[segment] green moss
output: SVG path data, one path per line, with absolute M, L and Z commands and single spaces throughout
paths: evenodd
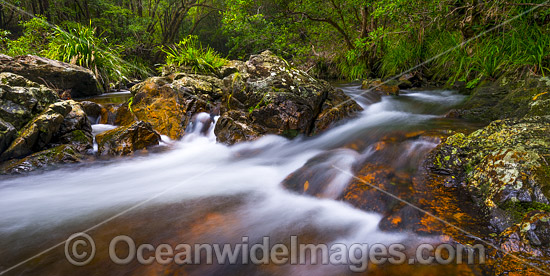
M 524 218 L 527 213 L 534 211 L 541 211 L 550 212 L 550 205 L 537 202 L 515 202 L 509 201 L 499 207 L 506 211 L 511 217 L 515 223 L 519 223 Z
M 291 129 L 287 129 L 289 130 L 285 130 L 282 134 L 282 136 L 286 137 L 290 139 L 292 139 L 296 137 L 300 134 L 299 130 Z
M 89 140 L 85 133 L 81 130 L 76 130 L 72 132 L 71 131 L 71 136 L 72 136 L 71 140 L 74 142 L 79 143 L 88 143 L 89 141 Z

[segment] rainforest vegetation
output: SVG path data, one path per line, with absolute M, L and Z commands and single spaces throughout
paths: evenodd
M 129 0 L 1 0 L 0 5 L 0 52 L 9 55 L 35 54 L 88 67 L 105 83 L 135 78 L 141 79 L 170 64 L 188 64 L 201 70 L 223 65 L 224 58 L 244 58 L 268 49 L 310 73 L 322 78 L 351 80 L 369 77 L 387 78 L 405 72 L 418 73 L 431 80 L 450 83 L 461 81 L 473 87 L 484 78 L 494 79 L 504 74 L 520 76 L 527 74 L 543 75 L 550 73 L 550 5 L 541 0 L 501 0 L 491 1 L 469 0 L 377 0 L 373 1 L 339 0 Z

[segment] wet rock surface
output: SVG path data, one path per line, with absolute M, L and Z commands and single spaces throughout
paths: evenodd
M 32 81 L 64 91 L 68 90 L 72 98 L 79 98 L 103 94 L 103 89 L 91 71 L 85 68 L 78 66 L 58 61 L 36 56 L 29 55 L 23 56 L 11 57 L 4 55 L 0 55 L 0 72 L 10 72 L 24 77 Z
M 51 104 L 55 103 L 59 99 L 56 93 L 52 90 L 22 77 L 11 73 L 0 73 L 0 118 L 14 127 L 19 130 L 31 119 L 40 113 Z
M 146 149 L 159 144 L 161 137 L 156 131 L 154 131 L 151 124 L 142 121 L 138 121 L 130 125 L 120 127 L 98 134 L 96 138 L 98 145 L 98 153 L 101 157 L 105 155 L 116 156 L 129 155 L 137 151 Z
M 0 164 L 0 174 L 18 174 L 30 172 L 39 169 L 44 168 L 48 169 L 63 164 L 79 163 L 88 158 L 89 157 L 81 152 L 79 148 L 73 145 L 65 144 L 32 154 L 24 158 L 11 160 L 4 163 Z
M 397 96 L 399 95 L 400 87 L 400 82 L 396 81 L 387 81 L 385 82 L 379 79 L 375 79 L 377 80 L 364 80 L 360 88 L 378 93 L 382 96 L 388 96 L 392 95 Z M 407 85 L 403 85 L 403 87 L 409 86 Z

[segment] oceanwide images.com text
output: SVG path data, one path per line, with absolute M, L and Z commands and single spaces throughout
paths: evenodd
M 189 244 L 185 243 L 175 244 L 136 244 L 131 237 L 124 235 L 113 237 L 109 244 L 108 257 L 115 264 L 124 265 L 136 261 L 140 264 L 145 265 L 156 263 L 164 265 L 173 263 L 178 265 L 247 264 L 258 265 L 267 264 L 284 265 L 288 264 L 295 265 L 316 264 L 329 265 L 347 265 L 352 272 L 363 272 L 367 270 L 369 264 L 381 265 L 386 264 L 418 264 L 422 265 L 431 264 L 483 264 L 485 260 L 485 248 L 480 244 L 472 246 L 454 245 L 444 243 L 439 245 L 427 244 L 420 244 L 411 249 L 400 243 L 389 244 L 373 243 L 375 244 L 357 243 L 347 244 L 341 243 L 321 244 L 307 244 L 299 243 L 298 236 L 290 236 L 289 243 L 271 243 L 271 237 L 263 237 L 261 242 L 251 242 L 248 237 L 242 237 L 240 243 L 203 243 Z M 77 233 L 70 236 L 65 243 L 65 254 L 68 261 L 72 264 L 78 266 L 85 266 L 94 259 L 96 252 L 96 245 L 91 236 L 85 233 Z

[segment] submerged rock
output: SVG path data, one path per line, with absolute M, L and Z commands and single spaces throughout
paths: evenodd
M 91 70 L 79 66 L 66 63 L 41 57 L 29 55 L 24 56 L 12 57 L 4 55 L 0 55 L 0 72 L 9 72 L 17 74 L 37 83 L 54 87 L 63 91 L 69 90 L 72 98 L 79 98 L 103 94 L 103 89 Z
M 139 121 L 127 126 L 123 126 L 101 133 L 96 136 L 96 140 L 98 144 L 98 155 L 109 155 L 114 156 L 129 155 L 139 150 L 147 149 L 152 146 L 158 145 L 161 139 L 160 135 L 155 131 L 150 123 Z

